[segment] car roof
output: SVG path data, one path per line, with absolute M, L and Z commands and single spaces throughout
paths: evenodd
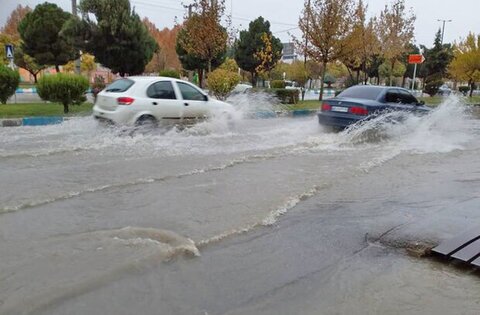
M 164 80 L 181 81 L 181 80 L 175 78 L 158 76 L 132 76 L 130 77 L 125 77 L 125 79 L 129 79 L 135 81 L 149 81 Z

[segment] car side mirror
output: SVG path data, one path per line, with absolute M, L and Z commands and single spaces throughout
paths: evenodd
M 209 99 L 208 95 L 204 95 L 204 101 L 209 101 Z

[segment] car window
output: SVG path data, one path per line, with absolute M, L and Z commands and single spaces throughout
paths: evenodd
M 128 90 L 135 82 L 133 80 L 127 79 L 121 79 L 114 81 L 112 84 L 108 85 L 106 89 L 104 90 L 107 92 L 124 92 Z
M 371 100 L 376 100 L 383 89 L 381 87 L 367 86 L 355 86 L 347 89 L 338 95 L 338 97 L 353 98 L 357 98 Z
M 399 90 L 399 92 L 401 103 L 406 104 L 417 104 L 418 102 L 416 98 L 408 92 L 404 90 Z
M 180 82 L 177 82 L 179 88 L 181 92 L 182 96 L 184 100 L 193 100 L 204 101 L 206 100 L 205 95 L 195 88 L 188 84 Z
M 389 103 L 399 103 L 400 101 L 399 94 L 397 89 L 389 89 L 386 94 L 386 102 Z
M 149 98 L 162 99 L 176 99 L 175 91 L 174 90 L 171 82 L 167 81 L 161 81 L 153 84 L 148 87 L 147 91 L 147 95 Z

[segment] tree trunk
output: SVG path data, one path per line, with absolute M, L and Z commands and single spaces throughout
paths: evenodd
M 475 82 L 473 80 L 469 80 L 470 90 L 469 97 L 471 98 L 473 97 L 473 93 L 475 85 Z
M 360 70 L 357 70 L 356 75 L 356 82 L 354 83 L 359 84 L 360 80 L 359 82 L 360 78 Z
M 59 73 L 60 71 L 59 65 L 55 65 L 56 72 Z
M 393 86 L 393 76 L 395 61 L 395 60 L 394 58 L 391 62 L 391 70 L 389 74 L 389 86 Z
M 256 86 L 256 79 L 255 72 L 253 71 L 249 72 L 251 73 L 252 83 L 252 87 L 255 88 Z
M 198 75 L 199 81 L 199 87 L 202 88 L 203 88 L 204 71 L 203 69 L 199 69 Z
M 67 104 L 63 104 L 64 110 L 64 114 L 68 114 L 69 112 L 69 105 Z
M 322 101 L 323 99 L 324 85 L 324 81 L 327 69 L 327 62 L 325 61 L 323 61 L 322 75 L 321 78 L 320 90 L 319 101 Z
M 208 62 L 208 70 L 207 77 L 209 73 L 210 73 L 212 69 L 212 59 L 209 59 Z
M 37 82 L 37 77 L 38 73 L 32 73 L 32 75 L 34 78 L 34 82 L 35 84 L 39 82 Z

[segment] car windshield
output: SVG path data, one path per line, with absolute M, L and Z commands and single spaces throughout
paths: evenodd
M 115 81 L 106 88 L 106 92 L 124 92 L 128 90 L 134 83 L 134 81 L 129 79 L 120 79 Z
M 371 100 L 376 100 L 382 91 L 383 90 L 381 87 L 365 86 L 356 86 L 349 88 L 338 95 L 338 97 L 351 98 L 357 98 Z

